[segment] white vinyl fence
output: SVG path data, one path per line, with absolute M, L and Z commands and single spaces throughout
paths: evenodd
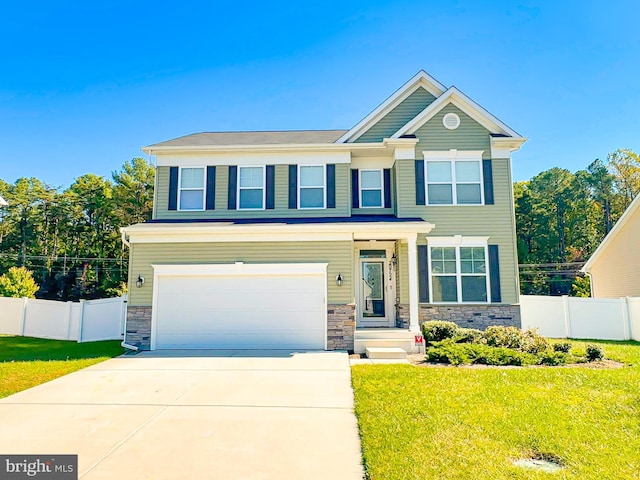
M 74 302 L 63 302 L 36 299 L 0 297 L 0 334 L 5 334 L 63 340 L 75 340 L 79 342 L 106 340 L 119 340 L 123 338 L 126 309 L 126 296 L 122 297 Z
M 520 300 L 522 324 L 522 329 L 538 328 L 541 335 L 554 338 L 572 338 L 626 340 L 632 339 L 640 341 L 640 297 L 625 297 L 617 299 L 535 296 L 521 295 Z

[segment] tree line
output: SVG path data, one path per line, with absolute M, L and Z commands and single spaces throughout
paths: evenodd
M 566 169 L 555 167 L 540 173 L 530 180 L 514 183 L 514 190 L 521 294 L 589 296 L 589 281 L 578 272 L 640 190 L 640 156 L 629 149 L 620 149 L 609 154 L 605 162 L 597 158 L 584 169 L 573 173 Z
M 35 177 L 18 179 L 13 185 L 0 180 L 0 194 L 9 204 L 0 209 L 0 274 L 8 272 L 10 267 L 24 267 L 32 272 L 39 287 L 37 298 L 69 300 L 115 296 L 126 291 L 128 252 L 122 245 L 119 227 L 151 219 L 155 168 L 140 157 L 124 163 L 121 171 L 113 172 L 110 179 L 93 174 L 80 175 L 67 189 L 53 187 Z
M 92 174 L 81 175 L 66 189 L 52 187 L 36 178 L 21 178 L 12 184 L 0 180 L 0 194 L 10 204 L 0 209 L 0 275 L 8 272 L 10 267 L 24 267 L 32 272 L 39 287 L 36 297 L 63 300 L 116 296 L 126 291 L 128 252 L 121 243 L 120 227 L 151 219 L 155 167 L 140 157 L 124 163 L 120 171 L 113 172 L 110 179 Z M 525 294 L 558 295 L 566 294 L 589 296 L 589 281 L 580 275 L 580 269 L 640 190 L 640 156 L 629 149 L 620 149 L 608 155 L 606 160 L 595 160 L 584 169 L 573 173 L 566 169 L 555 167 L 540 173 L 530 180 L 513 183 L 514 191 L 521 292 Z

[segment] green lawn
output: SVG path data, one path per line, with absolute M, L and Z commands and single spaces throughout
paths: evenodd
M 596 369 L 587 367 L 524 367 L 482 368 L 397 365 L 358 365 L 351 368 L 365 464 L 370 480 L 449 479 L 640 479 L 640 342 L 600 342 L 603 347 L 608 358 L 624 362 L 626 367 L 613 369 Z M 512 460 L 533 456 L 559 459 L 564 467 L 560 472 L 550 473 L 528 470 L 513 465 Z M 574 341 L 574 349 L 584 349 L 585 342 Z
M 82 343 L 67 341 L 49 340 L 26 337 L 0 336 L 0 398 L 34 386 L 119 355 L 124 353 L 119 341 L 109 341 Z

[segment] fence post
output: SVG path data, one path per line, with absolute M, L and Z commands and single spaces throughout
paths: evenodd
M 82 342 L 83 329 L 84 319 L 84 312 L 85 302 L 84 298 L 79 300 L 80 304 L 79 310 L 80 308 L 79 316 L 78 337 L 77 342 L 80 343 Z
M 120 297 L 122 302 L 121 307 L 121 321 L 120 330 L 121 334 L 124 338 L 126 331 L 126 324 L 127 310 L 128 296 L 129 295 L 125 294 L 121 297 Z
M 628 340 L 632 338 L 632 332 L 631 313 L 630 308 L 629 297 L 621 297 L 622 316 L 624 340 Z
M 69 301 L 67 303 L 67 309 L 66 318 L 67 325 L 66 331 L 67 329 L 66 339 L 69 340 L 71 335 L 72 305 L 73 302 Z
M 22 311 L 20 329 L 20 336 L 24 336 L 25 334 L 26 324 L 27 312 L 27 308 L 28 298 L 23 296 L 22 301 L 23 299 L 22 306 Z
M 566 294 L 562 296 L 563 302 L 564 321 L 565 329 L 565 334 L 566 338 L 571 338 L 571 323 L 569 303 L 569 298 Z

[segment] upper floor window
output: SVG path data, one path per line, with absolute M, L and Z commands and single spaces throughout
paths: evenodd
M 431 297 L 434 303 L 457 303 L 461 302 L 480 303 L 488 303 L 488 293 L 489 283 L 487 263 L 487 246 L 464 246 L 432 246 L 429 253 L 430 261 L 429 271 L 432 288 Z
M 257 210 L 265 208 L 265 166 L 240 166 L 238 169 L 238 209 Z
M 326 208 L 326 196 L 325 191 L 326 187 L 325 182 L 326 177 L 324 165 L 316 166 L 311 166 L 301 165 L 298 170 L 299 174 L 298 190 L 299 200 L 298 204 L 300 209 L 322 208 Z
M 425 152 L 425 180 L 427 205 L 478 205 L 483 203 L 482 152 L 460 152 L 453 150 L 449 152 Z
M 360 172 L 360 206 L 363 208 L 382 208 L 383 206 L 384 193 L 383 188 L 383 170 L 366 170 L 362 169 Z
M 205 194 L 205 168 L 200 167 L 194 168 L 180 168 L 179 193 L 179 210 L 204 210 Z

